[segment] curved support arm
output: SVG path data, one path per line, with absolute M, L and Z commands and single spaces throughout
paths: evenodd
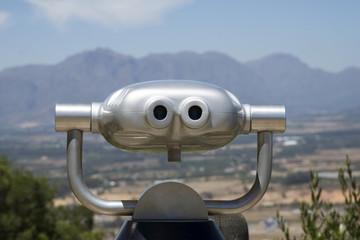
M 79 130 L 72 130 L 67 132 L 67 170 L 69 182 L 73 192 L 79 201 L 85 206 L 91 210 L 98 213 L 110 215 L 130 215 L 133 213 L 137 200 L 105 200 L 98 197 L 91 193 L 85 184 L 83 176 L 82 167 L 82 137 L 83 133 Z
M 258 132 L 257 135 L 257 170 L 255 182 L 249 192 L 248 192 L 243 196 L 237 199 L 231 200 L 204 200 L 205 204 L 208 210 L 209 215 L 221 215 L 226 214 L 239 213 L 245 211 L 253 206 L 262 198 L 266 191 L 270 180 L 272 168 L 272 132 Z
M 85 184 L 82 169 L 82 131 L 78 130 L 72 130 L 67 132 L 67 170 L 69 182 L 73 192 L 80 202 L 89 209 L 98 213 L 110 215 L 131 215 L 134 211 L 137 200 L 104 200 L 92 194 Z M 266 191 L 270 180 L 272 168 L 272 132 L 259 132 L 257 137 L 258 141 L 257 158 L 257 170 L 255 182 L 249 192 L 237 199 L 231 200 L 204 200 L 205 204 L 208 210 L 209 215 L 216 215 L 238 213 L 245 211 L 253 206 L 262 198 Z

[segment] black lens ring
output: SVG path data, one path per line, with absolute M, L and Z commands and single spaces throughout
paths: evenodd
M 202 114 L 202 108 L 200 106 L 194 105 L 189 108 L 188 113 L 189 118 L 195 121 L 195 120 L 199 120 L 201 118 Z
M 160 121 L 165 119 L 167 115 L 167 110 L 165 106 L 161 105 L 157 105 L 154 109 L 153 112 L 155 119 L 160 120 Z

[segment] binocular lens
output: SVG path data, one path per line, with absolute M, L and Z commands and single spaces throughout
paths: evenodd
M 162 120 L 166 118 L 167 114 L 167 110 L 164 106 L 160 105 L 159 105 L 155 107 L 153 111 L 154 115 L 154 117 L 158 120 Z
M 197 120 L 201 118 L 202 114 L 202 109 L 198 106 L 193 106 L 189 108 L 188 113 L 189 117 L 193 120 Z

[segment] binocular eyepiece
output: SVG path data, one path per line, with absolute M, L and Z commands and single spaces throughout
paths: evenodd
M 86 132 L 101 133 L 109 143 L 125 151 L 136 152 L 168 152 L 170 161 L 180 161 L 180 152 L 201 152 L 219 148 L 225 146 L 240 134 L 246 134 L 267 131 L 275 133 L 281 133 L 285 131 L 286 122 L 284 106 L 253 106 L 246 104 L 241 104 L 235 96 L 228 91 L 214 85 L 193 81 L 168 80 L 166 81 L 153 81 L 140 83 L 128 86 L 112 93 L 103 103 L 94 103 L 87 105 L 79 105 L 57 104 L 55 121 L 56 131 L 68 131 L 74 129 Z

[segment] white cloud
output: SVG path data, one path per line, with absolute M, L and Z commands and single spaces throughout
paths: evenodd
M 133 27 L 152 23 L 160 20 L 162 16 L 170 10 L 190 2 L 192 0 L 25 0 L 35 6 L 49 19 L 56 24 L 60 25 L 64 25 L 72 19 L 95 23 L 99 23 L 111 27 Z
M 9 19 L 10 18 L 10 14 L 6 12 L 1 12 L 0 10 L 0 27 L 6 23 Z

